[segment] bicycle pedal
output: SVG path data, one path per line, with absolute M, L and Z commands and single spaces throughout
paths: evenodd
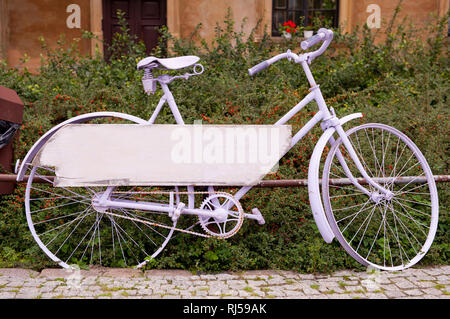
M 265 224 L 265 221 L 261 213 L 258 208 L 254 208 L 251 210 L 253 215 L 257 218 L 254 219 L 259 223 L 257 224 L 261 225 Z

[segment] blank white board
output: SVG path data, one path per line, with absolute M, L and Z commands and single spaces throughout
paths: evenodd
M 165 186 L 202 185 L 255 185 L 277 164 L 279 159 L 289 150 L 291 141 L 291 125 L 173 125 L 101 124 L 69 124 L 57 131 L 41 149 L 32 164 L 42 166 L 55 168 L 56 177 L 54 183 L 56 187 L 79 186 L 117 186 L 121 185 L 142 186 L 156 185 Z

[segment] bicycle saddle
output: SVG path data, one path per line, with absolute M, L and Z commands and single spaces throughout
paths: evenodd
M 199 61 L 200 58 L 196 56 L 185 56 L 170 58 L 163 58 L 161 59 L 151 56 L 141 60 L 137 65 L 137 69 L 139 70 L 149 66 L 155 62 L 161 66 L 167 69 L 171 69 L 173 70 L 177 69 L 181 69 L 192 65 Z

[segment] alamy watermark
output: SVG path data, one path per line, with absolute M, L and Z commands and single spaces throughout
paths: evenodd
M 70 273 L 66 280 L 66 284 L 69 289 L 76 290 L 81 290 L 82 287 L 81 282 L 82 279 L 80 267 L 78 265 L 74 264 L 72 265 L 68 265 L 71 267 L 65 270 Z
M 361 281 L 362 286 L 368 291 L 370 292 L 380 290 L 380 285 L 382 280 L 381 277 L 382 275 L 380 270 L 375 268 L 371 266 L 368 266 L 366 270 L 367 275 L 368 274 L 367 278 Z
M 379 29 L 381 26 L 381 9 L 379 5 L 375 4 L 371 4 L 367 6 L 366 11 L 366 12 L 371 14 L 368 17 L 366 22 L 369 29 L 375 28 Z
M 276 163 L 281 156 L 280 151 L 280 144 L 284 138 L 281 135 L 281 128 L 273 125 L 263 126 L 254 126 L 250 125 L 242 126 L 218 126 L 202 125 L 196 122 L 192 128 L 185 127 L 181 126 L 173 130 L 170 138 L 175 143 L 171 150 L 171 160 L 175 163 L 179 164 L 183 163 L 188 164 L 245 164 L 266 166 L 272 163 Z

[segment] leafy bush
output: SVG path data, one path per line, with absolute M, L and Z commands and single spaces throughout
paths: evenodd
M 313 63 L 312 70 L 325 95 L 327 103 L 334 108 L 339 116 L 356 111 L 366 114 L 362 122 L 379 122 L 394 126 L 412 137 L 429 161 L 434 174 L 448 174 L 448 121 L 449 61 L 445 46 L 445 18 L 427 27 L 428 41 L 423 43 L 417 35 L 424 31 L 406 28 L 404 22 L 396 28 L 390 27 L 383 41 L 377 40 L 372 31 L 366 28 L 356 29 L 350 34 L 337 33 L 331 47 Z M 298 52 L 298 43 L 288 42 L 274 43 L 266 33 L 262 39 L 255 41 L 255 27 L 248 37 L 236 29 L 230 13 L 222 24 L 216 24 L 214 41 L 210 44 L 199 38 L 197 30 L 187 39 L 176 39 L 163 26 L 159 45 L 152 54 L 158 56 L 198 55 L 206 71 L 200 76 L 173 82 L 171 88 L 186 124 L 202 118 L 203 122 L 219 124 L 271 124 L 300 100 L 309 90 L 303 70 L 284 59 L 253 78 L 248 76 L 247 69 L 277 53 L 290 49 Z M 24 123 L 15 145 L 15 157 L 22 159 L 28 150 L 41 135 L 57 124 L 75 115 L 104 110 L 127 113 L 148 119 L 163 92 L 147 96 L 141 88 L 141 72 L 136 70 L 136 63 L 146 55 L 144 46 L 127 32 L 127 26 L 122 24 L 122 33 L 115 36 L 106 61 L 100 56 L 82 56 L 75 43 L 67 49 L 61 47 L 47 51 L 38 75 L 10 68 L 3 62 L 0 68 L 0 84 L 16 90 L 25 103 Z M 245 211 L 259 206 L 266 220 L 264 227 L 247 220 L 238 234 L 226 241 L 178 235 L 150 265 L 157 268 L 180 268 L 211 271 L 267 268 L 292 269 L 309 272 L 326 271 L 350 267 L 361 268 L 336 242 L 325 246 L 311 215 L 307 190 L 303 188 L 276 189 L 253 189 L 241 202 Z M 40 251 L 27 229 L 23 204 L 25 186 L 20 184 L 12 195 L 2 197 L 0 211 L 0 265 L 42 268 L 52 264 L 45 254 Z M 272 179 L 306 179 L 308 160 L 322 131 L 317 127 L 280 161 L 280 169 L 266 178 Z M 440 206 L 440 224 L 434 243 L 421 264 L 447 264 L 449 251 L 448 235 L 449 227 L 448 201 L 449 185 L 439 184 Z M 295 132 L 306 123 L 316 109 L 310 105 L 290 121 Z M 158 117 L 157 123 L 174 123 L 173 117 L 166 107 Z

